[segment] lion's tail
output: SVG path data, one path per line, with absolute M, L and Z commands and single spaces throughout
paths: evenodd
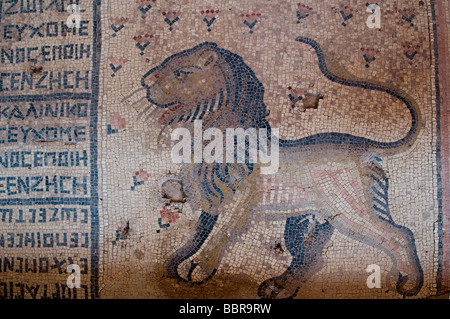
M 385 92 L 398 99 L 405 104 L 411 115 L 411 127 L 407 134 L 402 138 L 396 141 L 390 142 L 381 142 L 362 137 L 355 136 L 350 134 L 338 133 L 334 132 L 317 134 L 307 137 L 295 140 L 279 140 L 280 147 L 293 147 L 306 146 L 316 144 L 340 144 L 351 145 L 355 147 L 368 148 L 390 149 L 399 147 L 411 142 L 417 137 L 420 117 L 418 106 L 412 99 L 407 97 L 406 94 L 400 93 L 390 88 L 384 86 L 363 81 L 357 81 L 343 78 L 329 71 L 326 63 L 324 54 L 319 44 L 315 41 L 306 37 L 297 37 L 295 40 L 309 45 L 315 50 L 319 61 L 319 67 L 324 76 L 331 81 L 347 86 Z

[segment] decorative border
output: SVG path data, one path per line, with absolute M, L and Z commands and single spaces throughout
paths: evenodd
M 447 61 L 448 49 L 447 44 L 445 40 L 448 34 L 446 22 L 446 17 L 444 1 L 440 1 L 430 0 L 432 15 L 434 42 L 435 80 L 436 102 L 436 128 L 437 132 L 436 141 L 437 189 L 438 211 L 438 258 L 437 281 L 437 293 L 440 294 L 449 290 L 449 257 L 448 252 L 450 245 L 450 237 L 448 232 L 443 231 L 448 227 L 450 211 L 449 190 L 450 185 L 449 176 L 449 155 L 448 150 L 450 137 L 446 122 L 448 125 L 448 101 L 445 97 L 447 96 L 448 84 L 446 78 L 448 71 L 448 65 Z
M 91 290 L 90 295 L 92 299 L 99 298 L 98 287 L 99 251 L 98 247 L 99 235 L 98 200 L 98 144 L 97 126 L 98 122 L 98 105 L 99 83 L 99 76 L 101 52 L 101 15 L 100 10 L 101 0 L 93 0 L 93 13 L 92 17 L 93 27 L 93 42 L 91 89 L 90 93 L 67 93 L 28 95 L 0 96 L 0 102 L 35 101 L 74 100 L 90 100 L 90 120 L 89 124 L 90 130 L 90 183 L 91 187 L 90 192 L 90 197 L 68 198 L 49 197 L 45 198 L 28 198 L 0 199 L 0 206 L 13 205 L 73 205 L 90 206 L 91 214 L 91 228 L 90 232 L 91 240 L 91 277 L 90 282 Z M 0 1 L 0 26 L 2 21 L 2 9 L 3 1 Z
M 92 132 L 90 136 L 91 142 L 91 294 L 92 298 L 99 298 L 99 247 L 99 239 L 98 192 L 98 165 L 97 161 L 98 157 L 98 134 L 97 130 L 98 120 L 98 105 L 99 85 L 101 50 L 101 9 L 100 11 L 101 0 L 93 0 L 93 51 L 92 82 L 91 87 L 92 91 L 91 114 L 91 121 L 90 125 Z

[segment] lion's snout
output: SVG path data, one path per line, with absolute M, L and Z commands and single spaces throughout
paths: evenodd
M 152 84 L 147 87 L 147 99 L 152 103 L 160 107 L 164 108 L 174 104 L 171 96 L 168 94 L 167 89 L 165 90 L 159 83 L 155 82 L 152 83 Z

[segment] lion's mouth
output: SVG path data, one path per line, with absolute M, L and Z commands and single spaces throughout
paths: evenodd
M 180 104 L 175 104 L 177 105 L 174 105 L 165 110 L 163 114 L 160 116 L 159 121 L 162 125 L 166 125 L 172 122 L 181 113 L 181 109 L 184 107 Z

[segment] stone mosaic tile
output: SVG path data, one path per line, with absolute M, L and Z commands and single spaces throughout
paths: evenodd
M 381 0 L 373 4 L 353 0 L 264 2 L 252 0 L 241 1 L 87 0 L 0 0 L 0 298 L 425 298 L 449 291 L 449 139 L 448 120 L 449 100 L 448 1 Z M 239 128 L 247 138 L 239 138 Z

